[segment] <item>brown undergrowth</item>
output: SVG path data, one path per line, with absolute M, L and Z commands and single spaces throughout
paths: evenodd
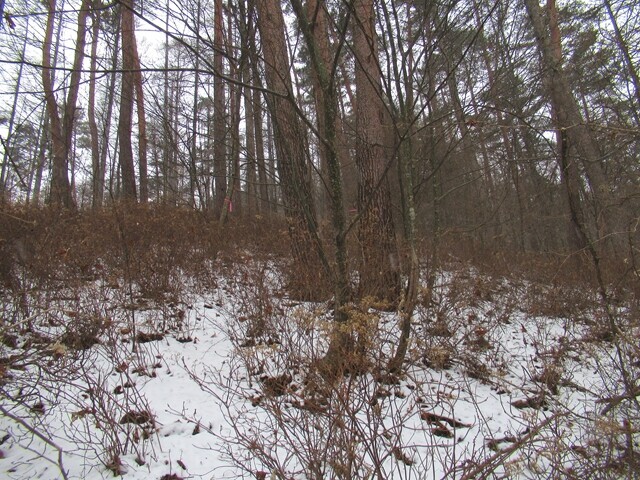
M 236 300 L 225 329 L 234 344 L 233 375 L 217 378 L 230 397 L 246 401 L 266 415 L 261 426 L 278 429 L 272 437 L 256 435 L 253 413 L 226 403 L 236 436 L 232 444 L 243 448 L 227 452 L 240 467 L 257 458 L 264 466 L 246 473 L 267 472 L 283 479 L 292 471 L 314 478 L 414 478 L 429 474 L 435 462 L 449 469 L 450 477 L 489 478 L 497 472 L 535 478 L 535 470 L 547 466 L 553 473 L 550 478 L 633 478 L 638 456 L 640 354 L 634 262 L 603 264 L 610 302 L 598 295 L 594 268 L 582 253 L 562 255 L 493 251 L 450 242 L 434 257 L 428 245 L 424 245 L 422 280 L 405 367 L 395 376 L 384 371 L 398 339 L 398 315 L 369 299 L 355 300 L 346 306 L 346 323 L 335 329 L 331 302 L 301 303 L 288 296 L 286 227 L 276 218 L 233 218 L 224 226 L 201 212 L 169 207 L 115 205 L 100 211 L 80 212 L 4 207 L 0 212 L 0 288 L 2 292 L 0 335 L 0 394 L 10 407 L 2 407 L 34 435 L 51 439 L 50 432 L 37 430 L 52 401 L 80 381 L 92 393 L 77 397 L 75 418 L 102 425 L 103 439 L 85 439 L 107 468 L 121 474 L 120 456 L 133 451 L 142 463 L 153 453 L 154 416 L 135 388 L 137 376 L 151 377 L 158 366 L 156 341 L 169 333 L 186 342 L 192 341 L 183 317 L 188 295 L 216 288 L 224 290 Z M 514 397 L 509 408 L 525 412 L 522 431 L 497 438 L 475 429 L 477 447 L 460 466 L 458 455 L 440 447 L 441 439 L 461 439 L 472 424 L 440 409 L 444 403 L 453 412 L 454 397 L 443 394 L 450 386 L 424 380 L 433 373 L 455 381 L 460 392 L 478 384 Z M 521 359 L 528 374 L 524 385 L 509 384 L 511 354 L 504 343 L 505 332 L 521 337 L 530 355 Z M 89 374 L 96 345 L 103 349 L 120 384 L 114 387 Z M 339 376 L 323 374 L 322 363 L 334 335 L 347 339 L 334 357 L 346 365 Z M 586 412 L 574 412 L 564 398 L 577 394 L 587 395 L 595 407 Z M 581 366 L 587 366 L 598 374 L 598 388 L 580 381 Z M 612 336 L 606 319 L 614 316 L 620 332 Z M 424 448 L 406 442 L 413 435 L 418 436 Z
M 0 211 L 0 394 L 3 416 L 13 419 L 16 428 L 6 441 L 28 446 L 35 438 L 54 449 L 61 478 L 68 478 L 62 453 L 48 419 L 58 403 L 67 403 L 71 409 L 71 422 L 63 424 L 68 437 L 76 439 L 85 458 L 96 458 L 116 474 L 123 474 L 122 455 L 134 453 L 139 464 L 145 463 L 153 454 L 154 416 L 136 386 L 142 378 L 151 378 L 160 366 L 157 342 L 169 333 L 182 342 L 192 341 L 185 313 L 190 295 L 213 288 L 226 263 L 241 262 L 245 251 L 251 250 L 255 256 L 265 255 L 282 242 L 269 239 L 277 236 L 278 221 L 239 222 L 232 219 L 222 229 L 216 220 L 194 211 L 177 208 L 117 204 L 101 210 L 77 212 L 3 204 Z

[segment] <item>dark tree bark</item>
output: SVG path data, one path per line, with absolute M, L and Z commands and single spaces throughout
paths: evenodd
M 273 92 L 266 97 L 274 129 L 274 139 L 284 206 L 291 242 L 293 262 L 290 280 L 290 286 L 297 298 L 316 299 L 324 297 L 326 293 L 325 268 L 327 264 L 326 259 L 318 260 L 318 228 L 312 195 L 309 174 L 309 155 L 306 138 L 307 132 L 296 109 L 291 80 L 289 58 L 285 38 L 285 24 L 279 0 L 257 0 L 258 25 L 263 49 L 267 87 Z
M 135 81 L 134 77 L 135 59 L 134 52 L 135 44 L 134 27 L 133 0 L 122 0 L 121 5 L 122 64 L 123 68 L 120 102 L 120 111 L 118 127 L 119 149 L 119 160 L 122 183 L 122 197 L 127 200 L 136 201 L 137 195 L 132 143 L 131 139 Z
M 337 53 L 329 50 L 328 36 L 324 6 L 315 0 L 310 0 L 305 11 L 300 0 L 290 0 L 301 28 L 311 57 L 311 66 L 318 121 L 318 131 L 321 153 L 326 170 L 332 223 L 335 242 L 335 270 L 330 272 L 334 290 L 334 319 L 339 322 L 344 322 L 348 319 L 344 308 L 350 296 L 348 276 L 346 238 L 347 234 L 347 226 L 345 209 L 341 166 L 344 161 L 340 159 L 341 150 L 338 135 L 340 126 L 338 114 L 338 95 L 335 64 L 330 60 L 337 57 Z M 342 38 L 339 44 L 343 44 Z
M 48 14 L 43 47 L 43 63 L 42 78 L 46 104 L 50 122 L 51 137 L 53 148 L 50 201 L 53 205 L 62 206 L 66 208 L 75 208 L 69 177 L 69 162 L 72 145 L 73 132 L 75 125 L 77 100 L 86 39 L 86 20 L 90 11 L 90 0 L 83 0 L 78 15 L 78 27 L 74 57 L 73 67 L 70 78 L 67 97 L 63 110 L 63 117 L 61 118 L 53 87 L 53 80 L 51 66 L 51 46 L 56 6 L 56 0 L 48 0 Z
M 225 88 L 224 81 L 218 74 L 214 78 L 213 143 L 213 165 L 214 183 L 213 187 L 214 195 L 214 210 L 220 213 L 227 197 L 227 160 L 225 134 Z M 222 0 L 215 0 L 214 7 L 214 68 L 217 72 L 223 72 L 223 56 L 224 46 L 223 23 L 223 11 Z
M 355 57 L 355 74 L 356 96 L 355 114 L 356 118 L 356 162 L 360 176 L 358 190 L 360 224 L 358 232 L 362 259 L 360 270 L 360 296 L 373 298 L 393 304 L 397 303 L 400 291 L 397 248 L 395 242 L 395 230 L 392 215 L 389 181 L 387 176 L 388 164 L 391 160 L 388 127 L 385 123 L 389 117 L 383 102 L 377 51 L 377 40 L 374 26 L 375 14 L 372 0 L 354 0 L 353 52 Z

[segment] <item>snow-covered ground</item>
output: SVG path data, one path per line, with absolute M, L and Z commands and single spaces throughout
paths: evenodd
M 122 475 L 127 479 L 318 478 L 570 478 L 586 471 L 596 451 L 619 452 L 618 440 L 638 443 L 637 411 L 631 398 L 616 403 L 616 395 L 623 395 L 619 352 L 632 358 L 634 339 L 617 351 L 611 342 L 594 340 L 594 326 L 604 321 L 596 309 L 569 309 L 564 316 L 545 316 L 531 302 L 559 301 L 551 286 L 532 296 L 530 284 L 483 278 L 472 271 L 443 273 L 430 296 L 415 312 L 412 342 L 404 374 L 389 378 L 375 364 L 394 350 L 398 317 L 364 305 L 354 306 L 355 331 L 370 365 L 366 372 L 328 380 L 313 371 L 314 360 L 321 358 L 331 332 L 330 305 L 300 304 L 275 295 L 271 289 L 272 273 L 250 268 L 207 289 L 165 302 L 149 302 L 107 283 L 81 287 L 70 298 L 47 302 L 48 310 L 39 313 L 48 320 L 46 329 L 34 318 L 34 329 L 49 340 L 25 347 L 22 335 L 2 347 L 2 416 L 0 420 L 0 479 L 99 479 Z M 99 343 L 83 349 L 72 348 L 63 325 L 91 315 L 103 327 Z M 626 373 L 636 381 L 639 369 L 630 364 Z M 632 326 L 627 333 L 637 340 L 637 331 Z M 81 337 L 88 332 L 75 330 L 72 334 Z

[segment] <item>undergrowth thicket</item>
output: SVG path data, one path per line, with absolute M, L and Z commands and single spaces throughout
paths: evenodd
M 36 436 L 53 450 L 62 477 L 68 477 L 62 454 L 64 437 L 83 447 L 87 466 L 98 461 L 118 475 L 125 473 L 120 457 L 134 452 L 141 465 L 154 457 L 155 414 L 136 387 L 137 376 L 153 377 L 161 365 L 155 341 L 168 334 L 186 343 L 193 339 L 185 311 L 193 295 L 223 288 L 234 302 L 222 326 L 234 345 L 227 371 L 192 372 L 194 380 L 224 406 L 234 435 L 224 437 L 226 458 L 253 478 L 425 478 L 437 468 L 448 478 L 638 478 L 640 429 L 640 368 L 638 274 L 632 260 L 604 266 L 610 303 L 605 305 L 598 293 L 593 268 L 582 253 L 559 255 L 480 250 L 469 245 L 450 243 L 450 250 L 439 249 L 437 265 L 426 241 L 419 305 L 414 316 L 411 346 L 401 374 L 386 372 L 398 334 L 398 315 L 380 308 L 370 299 L 355 300 L 346 308 L 348 321 L 337 329 L 331 322 L 331 303 L 299 303 L 289 297 L 280 273 L 288 267 L 283 225 L 276 219 L 235 219 L 223 226 L 203 214 L 184 209 L 117 205 L 105 210 L 79 213 L 5 206 L 0 213 L 0 409 L 15 424 L 14 441 L 27 443 Z M 479 414 L 473 422 L 455 418 L 455 401 L 469 397 L 478 384 L 499 393 L 521 396 L 510 404 L 521 429 L 493 435 L 490 420 Z M 324 375 L 321 361 L 334 334 L 350 339 L 343 353 L 350 368 L 338 377 Z M 49 430 L 47 417 L 63 402 L 71 419 L 63 433 Z M 506 336 L 515 331 L 530 351 L 508 352 Z M 526 369 L 524 385 L 515 383 L 513 358 L 519 358 Z M 584 370 L 594 371 L 596 380 L 585 381 Z M 617 331 L 610 329 L 611 315 L 615 316 Z M 116 388 L 107 378 L 117 375 Z

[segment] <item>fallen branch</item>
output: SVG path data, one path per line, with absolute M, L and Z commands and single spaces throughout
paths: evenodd
M 553 421 L 563 414 L 556 413 L 531 429 L 527 434 L 516 440 L 513 444 L 491 456 L 471 470 L 465 473 L 459 480 L 473 480 L 484 479 L 502 464 L 503 466 L 505 460 L 516 451 L 528 442 Z
M 11 413 L 4 408 L 4 406 L 0 405 L 0 412 L 4 415 L 20 425 L 26 429 L 31 433 L 58 451 L 58 460 L 57 464 L 64 480 L 68 480 L 68 476 L 63 464 L 63 449 L 60 447 L 49 438 L 30 425 L 23 419 Z
M 600 415 L 606 415 L 610 411 L 621 403 L 626 400 L 633 400 L 640 396 L 640 387 L 637 387 L 633 392 L 606 398 L 599 399 L 595 401 L 598 404 L 606 403 L 607 405 L 601 410 Z

